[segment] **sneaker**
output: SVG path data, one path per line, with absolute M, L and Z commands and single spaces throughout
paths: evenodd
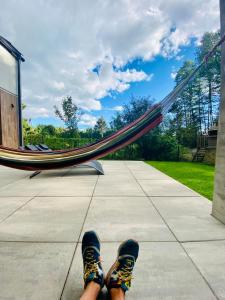
M 104 276 L 102 267 L 100 259 L 100 243 L 99 239 L 97 235 L 94 231 L 89 231 L 84 234 L 82 241 L 82 250 L 84 274 L 83 276 L 84 280 L 84 286 L 86 287 L 89 282 L 93 281 L 97 283 L 102 287 L 103 287 L 104 283 Z
M 139 246 L 137 242 L 131 239 L 129 239 L 121 244 L 118 250 L 118 256 L 116 261 L 112 266 L 107 274 L 105 282 L 108 289 L 109 290 L 113 288 L 121 288 L 124 292 L 128 291 L 131 285 L 132 276 L 132 272 L 136 261 L 138 256 L 139 248 Z

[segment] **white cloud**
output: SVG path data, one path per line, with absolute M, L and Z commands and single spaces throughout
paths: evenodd
M 150 80 L 152 76 L 142 71 L 132 70 L 124 70 L 124 66 L 135 58 L 140 58 L 144 60 L 152 60 L 156 54 L 162 54 L 166 56 L 179 52 L 179 46 L 188 44 L 191 37 L 200 38 L 205 31 L 216 31 L 219 27 L 219 9 L 218 0 L 197 0 L 193 1 L 187 0 L 141 0 L 137 1 L 131 0 L 119 0 L 115 1 L 105 0 L 94 1 L 90 0 L 79 1 L 69 0 L 62 1 L 58 0 L 44 1 L 40 0 L 22 1 L 23 5 L 19 5 L 15 8 L 15 0 L 10 0 L 1 2 L 1 11 L 0 22 L 1 34 L 11 41 L 24 54 L 26 61 L 22 67 L 23 100 L 27 105 L 27 113 L 31 117 L 43 116 L 42 108 L 46 108 L 44 115 L 53 115 L 53 105 L 59 103 L 61 97 L 71 95 L 77 105 L 86 110 L 101 110 L 101 98 L 113 92 L 121 93 L 130 88 L 130 83 L 146 80 Z M 97 65 L 101 66 L 98 74 L 92 71 Z
M 32 118 L 36 118 L 39 117 L 46 118 L 50 117 L 50 115 L 48 109 L 44 107 L 27 106 L 25 111 L 24 112 L 23 116 L 25 116 L 23 117 L 28 119 Z
M 178 61 L 182 61 L 180 60 L 184 59 L 184 55 L 178 55 L 174 58 Z
M 176 71 L 172 71 L 171 74 L 171 78 L 174 80 L 176 78 L 177 72 Z
M 114 106 L 112 109 L 112 110 L 120 112 L 123 111 L 123 106 Z
M 97 118 L 95 116 L 88 114 L 84 113 L 86 114 L 82 114 L 80 118 L 79 124 L 82 125 L 89 126 L 93 127 L 96 123 L 97 122 Z
M 53 88 L 55 88 L 57 90 L 61 90 L 65 89 L 65 85 L 64 82 L 60 82 L 54 81 L 52 83 Z
M 115 75 L 116 79 L 120 80 L 124 82 L 135 82 L 146 80 L 150 80 L 152 78 L 153 74 L 148 75 L 144 72 L 143 71 L 139 71 L 139 72 L 134 69 L 130 70 L 131 69 L 126 69 L 128 70 L 121 72 L 123 71 L 116 72 Z

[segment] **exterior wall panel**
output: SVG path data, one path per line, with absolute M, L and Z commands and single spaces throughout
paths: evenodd
M 18 124 L 19 126 L 18 117 L 18 100 L 16 95 L 14 95 L 2 90 L 0 90 L 0 142 L 3 146 L 11 148 L 18 148 L 19 144 L 19 131 Z

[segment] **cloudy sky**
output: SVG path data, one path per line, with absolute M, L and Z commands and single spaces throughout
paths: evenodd
M 93 126 L 99 116 L 104 116 L 109 121 L 112 115 L 121 108 L 123 104 L 128 102 L 131 96 L 146 96 L 150 95 L 159 100 L 167 94 L 173 86 L 173 79 L 177 69 L 181 66 L 185 59 L 194 58 L 194 45 L 198 42 L 205 31 L 216 31 L 219 27 L 219 0 L 213 0 L 114 0 L 18 0 L 1 0 L 0 29 L 0 34 L 12 42 L 23 54 L 26 60 L 22 67 L 22 84 L 23 100 L 27 107 L 24 113 L 24 117 L 31 118 L 33 123 L 61 125 L 54 115 L 53 105 L 59 105 L 63 96 L 71 95 L 76 103 L 83 111 L 80 127 Z

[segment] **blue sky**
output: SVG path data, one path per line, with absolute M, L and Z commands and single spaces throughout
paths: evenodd
M 179 53 L 169 58 L 163 57 L 162 55 L 158 55 L 150 61 L 144 61 L 141 59 L 136 59 L 132 62 L 127 64 L 123 67 L 124 70 L 129 69 L 134 69 L 138 71 L 143 71 L 149 75 L 153 74 L 150 81 L 146 80 L 146 81 L 131 83 L 130 88 L 122 93 L 112 93 L 112 96 L 107 96 L 101 99 L 102 109 L 97 111 L 91 111 L 92 115 L 97 117 L 103 116 L 108 123 L 109 123 L 116 112 L 112 109 L 116 106 L 123 106 L 123 104 L 129 103 L 130 99 L 132 95 L 136 97 L 145 96 L 150 96 L 159 101 L 165 97 L 174 87 L 174 80 L 170 74 L 175 73 L 181 67 L 185 60 L 195 60 L 196 40 L 192 39 L 188 45 L 180 48 Z M 36 126 L 36 125 L 41 124 L 52 124 L 56 126 L 63 126 L 63 123 L 59 119 L 54 117 L 44 118 L 38 118 L 32 119 L 32 124 Z M 87 128 L 91 126 L 80 125 L 80 128 Z
M 33 124 L 53 124 L 61 127 L 61 122 L 55 118 L 53 105 L 60 106 L 61 99 L 68 95 L 72 96 L 74 102 L 83 112 L 79 124 L 80 129 L 94 126 L 98 117 L 102 116 L 109 122 L 111 118 L 122 105 L 128 102 L 131 96 L 151 96 L 160 101 L 175 86 L 171 76 L 182 64 L 187 59 L 194 58 L 194 44 L 199 42 L 203 34 L 208 31 L 216 31 L 219 27 L 219 0 L 213 0 L 156 0 L 114 0 L 85 0 L 81 1 L 67 0 L 56 0 L 52 1 L 34 0 L 26 1 L 26 5 L 18 5 L 16 9 L 14 0 L 8 0 L 1 3 L 0 27 L 0 34 L 11 42 L 22 52 L 26 60 L 22 66 L 22 90 L 23 98 L 26 108 L 23 112 L 24 118 L 31 119 Z M 99 66 L 98 72 L 92 72 Z M 41 17 L 36 13 L 41 11 Z

